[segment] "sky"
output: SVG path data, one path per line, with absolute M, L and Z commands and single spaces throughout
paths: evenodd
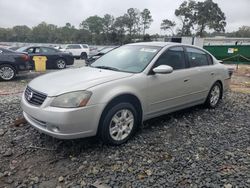
M 161 34 L 160 26 L 162 19 L 169 19 L 178 22 L 178 18 L 175 17 L 174 12 L 184 0 L 0 0 L 0 26 L 5 28 L 17 25 L 27 25 L 30 27 L 37 25 L 43 21 L 47 23 L 63 26 L 68 22 L 72 24 L 77 28 L 82 21 L 88 17 L 95 15 L 102 16 L 107 13 L 116 17 L 124 15 L 124 14 L 128 8 L 136 8 L 142 11 L 144 8 L 148 8 L 151 12 L 154 21 L 146 32 L 152 34 L 157 33 Z M 250 26 L 250 0 L 212 0 L 217 3 L 226 16 L 227 27 L 225 28 L 227 32 L 236 31 L 240 26 L 245 25 Z

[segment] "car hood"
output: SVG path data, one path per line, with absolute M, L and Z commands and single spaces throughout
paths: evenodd
M 29 83 L 29 87 L 30 87 L 35 90 L 46 94 L 49 96 L 55 96 L 72 91 L 85 90 L 92 87 L 108 82 L 115 80 L 124 78 L 129 77 L 133 75 L 132 73 L 127 73 L 109 70 L 88 67 L 85 67 L 81 68 L 71 69 L 59 71 L 52 73 L 46 74 L 37 78 L 36 78 Z

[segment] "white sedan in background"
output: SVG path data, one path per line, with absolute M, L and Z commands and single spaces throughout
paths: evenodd
M 127 141 L 136 131 L 143 121 L 168 113 L 199 104 L 204 104 L 211 108 L 215 108 L 222 97 L 224 92 L 228 89 L 230 79 L 228 70 L 224 65 L 219 63 L 212 55 L 203 49 L 193 46 L 175 43 L 153 42 L 146 43 L 135 43 L 122 46 L 106 54 L 95 61 L 91 66 L 51 73 L 38 77 L 29 83 L 22 97 L 22 107 L 24 116 L 31 125 L 40 131 L 51 136 L 63 139 L 70 139 L 86 137 L 97 135 L 107 144 L 118 145 Z

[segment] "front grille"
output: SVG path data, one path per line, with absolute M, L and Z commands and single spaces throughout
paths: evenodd
M 40 92 L 36 91 L 33 89 L 29 87 L 27 87 L 25 91 L 25 99 L 26 99 L 28 103 L 38 106 L 42 105 L 42 104 L 46 98 L 47 96 L 47 95 Z

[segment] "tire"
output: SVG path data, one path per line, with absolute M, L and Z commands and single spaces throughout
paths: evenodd
M 209 108 L 214 108 L 219 104 L 220 100 L 222 97 L 222 87 L 220 83 L 218 82 L 216 82 L 211 88 L 209 92 L 208 96 L 205 103 L 205 106 Z
M 0 65 L 0 79 L 5 81 L 9 81 L 15 78 L 16 76 L 16 70 L 13 66 L 6 64 L 2 64 L 4 65 Z
M 66 68 L 66 61 L 65 60 L 61 58 L 61 59 L 56 60 L 56 68 L 58 69 L 62 69 Z
M 84 51 L 82 54 L 81 52 L 80 59 L 86 60 L 87 59 L 87 55 Z
M 104 116 L 101 121 L 99 125 L 98 135 L 100 136 L 102 140 L 105 144 L 114 145 L 120 145 L 128 141 L 134 134 L 137 129 L 139 123 L 138 114 L 136 110 L 132 104 L 123 102 L 125 103 L 120 103 L 113 106 L 106 111 L 106 114 L 104 111 Z

